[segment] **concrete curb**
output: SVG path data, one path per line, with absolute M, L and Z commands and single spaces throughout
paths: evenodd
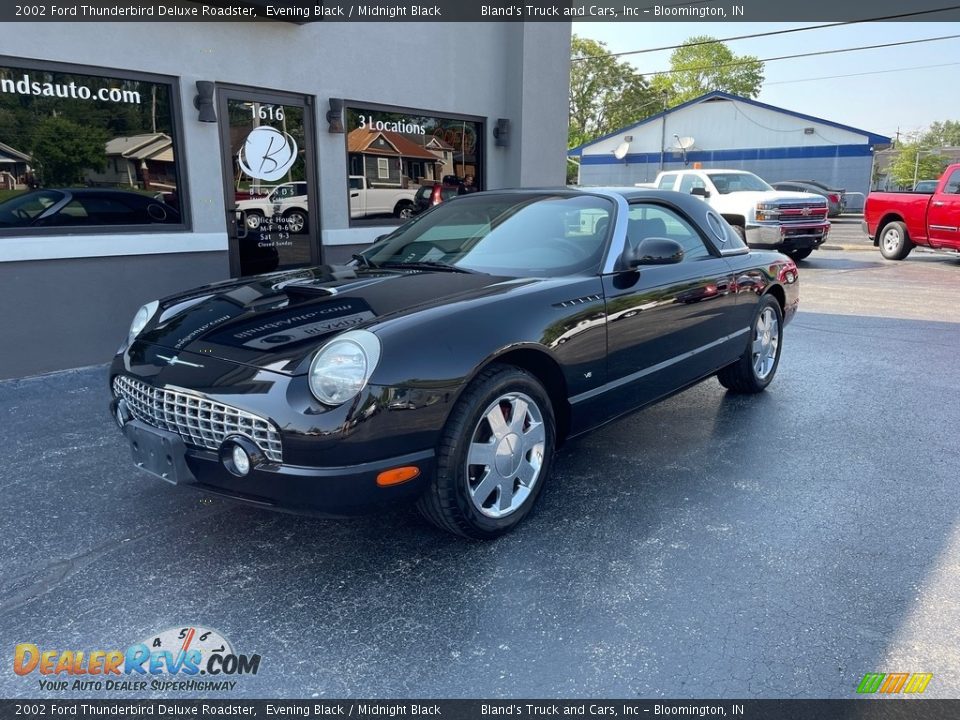
M 847 251 L 875 251 L 878 249 L 871 244 L 829 244 L 821 245 L 819 249 L 824 250 Z

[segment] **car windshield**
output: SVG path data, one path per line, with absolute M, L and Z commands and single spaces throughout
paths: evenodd
M 751 173 L 706 173 L 716 188 L 719 194 L 726 194 L 738 192 L 753 191 L 769 191 L 773 189 L 770 185 L 757 176 Z
M 511 276 L 535 276 L 552 277 L 597 271 L 603 254 L 614 206 L 610 200 L 599 196 L 543 193 L 485 193 L 460 197 L 438 206 L 398 229 L 363 253 L 361 262 L 379 267 L 428 266 Z

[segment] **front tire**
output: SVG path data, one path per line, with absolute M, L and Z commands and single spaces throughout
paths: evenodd
M 550 474 L 556 441 L 555 419 L 551 401 L 542 384 L 530 373 L 512 366 L 494 365 L 481 372 L 469 385 L 453 409 L 442 434 L 437 454 L 437 468 L 432 482 L 418 502 L 418 508 L 425 518 L 438 527 L 451 533 L 472 539 L 492 539 L 513 529 L 530 513 Z
M 761 299 L 751 327 L 750 339 L 741 357 L 735 362 L 719 371 L 717 375 L 719 382 L 730 391 L 738 393 L 751 394 L 762 392 L 772 381 L 778 368 L 782 347 L 783 315 L 778 301 L 770 295 L 763 295 Z
M 798 262 L 806 258 L 813 252 L 813 248 L 804 248 L 790 251 L 786 253 L 788 256 L 796 262 Z
M 883 227 L 880 233 L 878 243 L 881 255 L 885 258 L 891 260 L 904 260 L 909 254 L 914 246 L 909 237 L 905 223 L 898 221 L 892 221 Z
M 305 232 L 307 228 L 307 213 L 301 210 L 295 209 L 287 212 L 284 218 L 287 225 L 287 231 L 293 234 L 297 234 Z

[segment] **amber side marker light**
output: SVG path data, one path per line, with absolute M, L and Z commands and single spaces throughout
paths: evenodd
M 377 476 L 376 483 L 380 486 L 390 486 L 409 481 L 419 476 L 420 472 L 419 468 L 414 466 L 407 466 L 396 468 L 382 472 Z

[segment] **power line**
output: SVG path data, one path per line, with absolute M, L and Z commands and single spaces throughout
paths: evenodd
M 779 81 L 769 82 L 765 82 L 763 86 L 786 84 L 831 79 L 836 79 L 899 72 L 922 69 L 928 69 L 960 65 L 960 62 L 947 63 L 900 68 L 847 74 L 826 76 Z
M 960 38 L 960 34 L 951 35 L 897 42 L 820 51 L 773 57 L 755 60 L 742 60 L 725 63 L 651 72 L 641 72 L 640 74 L 647 76 L 665 75 L 706 70 L 713 70 L 723 68 L 757 64 L 782 60 L 828 55 L 857 51 L 909 45 Z
M 617 57 L 676 49 L 684 47 L 693 47 L 739 40 L 780 35 L 871 22 L 880 22 L 960 9 L 960 6 L 949 6 L 949 7 L 883 16 L 853 21 L 846 21 L 796 28 L 742 35 L 683 44 L 597 55 L 572 58 L 571 62 L 576 62 L 613 57 Z M 698 3 L 683 3 L 685 5 Z

